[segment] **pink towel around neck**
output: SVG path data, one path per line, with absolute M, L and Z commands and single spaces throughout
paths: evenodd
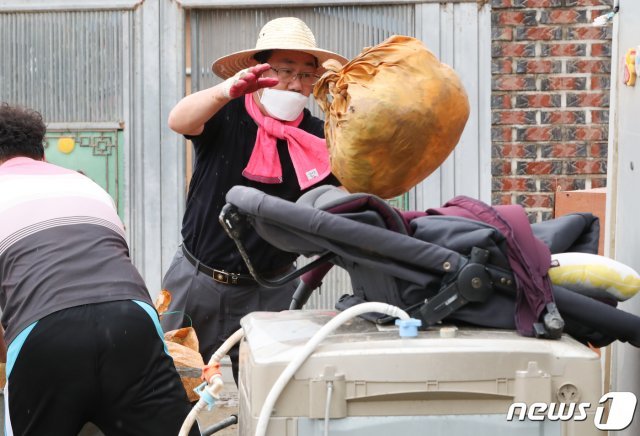
M 298 180 L 301 189 L 305 189 L 324 179 L 330 172 L 329 155 L 325 140 L 309 133 L 297 127 L 303 119 L 303 113 L 294 121 L 287 122 L 278 120 L 262 114 L 251 94 L 246 94 L 245 99 L 245 107 L 250 116 L 259 125 L 255 145 L 248 164 L 242 173 L 245 178 L 263 183 L 282 183 L 282 172 L 277 147 L 277 139 L 285 139 L 288 144 L 288 149 Z

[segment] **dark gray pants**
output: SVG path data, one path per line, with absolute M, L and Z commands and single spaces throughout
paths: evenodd
M 240 319 L 248 313 L 256 311 L 279 311 L 288 309 L 298 281 L 293 281 L 279 288 L 265 288 L 258 285 L 243 286 L 222 284 L 197 270 L 184 256 L 180 246 L 162 283 L 162 288 L 170 292 L 172 297 L 168 311 L 160 318 L 164 332 L 193 325 L 198 337 L 200 352 L 206 364 L 211 356 L 224 341 L 240 327 Z M 238 346 L 229 353 L 232 362 L 234 378 L 238 382 Z

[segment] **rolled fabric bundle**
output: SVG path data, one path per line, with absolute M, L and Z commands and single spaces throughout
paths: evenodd
M 456 72 L 450 67 L 442 63 L 417 39 L 405 36 L 392 36 L 380 44 L 366 49 L 359 55 L 343 66 L 336 61 L 327 61 L 323 65 L 327 70 L 314 87 L 314 96 L 325 113 L 325 134 L 331 160 L 332 172 L 349 192 L 368 192 L 388 199 L 405 193 L 439 167 L 458 143 L 469 115 L 468 97 Z
M 552 255 L 552 266 L 549 270 L 549 276 L 553 284 L 558 285 L 570 290 L 595 298 L 605 299 L 612 298 L 618 301 L 624 301 L 636 295 L 640 290 L 640 275 L 631 267 L 613 259 L 603 256 L 587 253 L 567 252 Z

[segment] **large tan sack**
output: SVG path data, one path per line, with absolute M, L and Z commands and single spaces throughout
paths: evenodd
M 205 364 L 202 357 L 199 352 L 199 342 L 195 330 L 191 327 L 168 331 L 164 335 L 164 339 L 169 353 L 173 359 L 176 368 L 180 376 L 189 401 L 197 401 L 200 397 L 192 390 L 202 383 L 199 375 Z M 165 289 L 162 289 L 155 301 L 155 307 L 161 317 L 168 309 L 172 298 L 171 293 Z
M 329 69 L 314 87 L 314 95 L 325 114 L 325 134 L 330 153 L 332 172 L 349 192 L 365 192 L 388 198 L 403 194 L 430 174 L 445 160 L 459 140 L 469 115 L 469 105 L 466 93 L 456 72 L 441 62 L 417 39 L 405 36 L 393 36 L 376 46 L 368 48 L 344 66 L 332 61 L 325 62 L 324 67 Z
M 198 350 L 198 341 L 194 328 L 188 327 L 167 332 L 164 336 L 168 351 L 173 359 L 176 368 L 181 377 L 182 382 L 190 402 L 191 401 L 197 401 L 200 397 L 192 390 L 202 383 L 199 375 L 201 370 L 205 364 Z

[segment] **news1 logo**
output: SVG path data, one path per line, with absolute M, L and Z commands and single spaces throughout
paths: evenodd
M 506 417 L 507 421 L 523 421 L 527 419 L 534 421 L 548 420 L 553 421 L 566 421 L 570 420 L 583 421 L 587 419 L 587 410 L 591 407 L 591 403 L 533 403 L 529 406 L 524 403 L 513 403 L 510 407 Z M 602 430 L 616 431 L 623 430 L 629 426 L 633 420 L 637 402 L 635 394 L 628 392 L 609 392 L 600 398 L 594 418 L 594 424 L 597 429 Z M 605 421 L 604 412 L 606 403 L 611 400 L 608 416 Z

